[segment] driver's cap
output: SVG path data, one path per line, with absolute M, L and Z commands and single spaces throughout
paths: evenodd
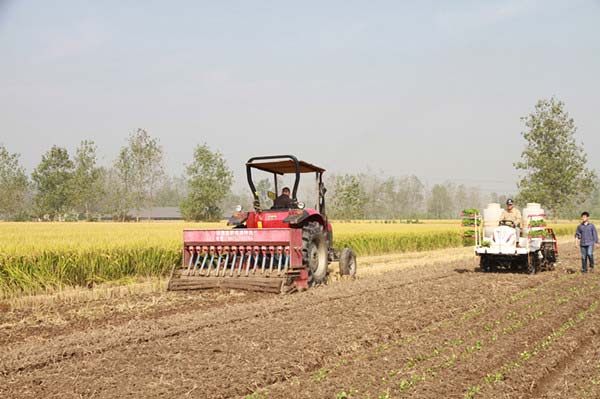
M 514 201 L 513 203 L 513 199 L 507 199 L 506 204 L 509 205 L 513 205 Z

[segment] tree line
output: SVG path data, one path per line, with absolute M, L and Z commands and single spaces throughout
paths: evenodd
M 191 220 L 217 220 L 231 212 L 238 203 L 249 210 L 253 200 L 248 189 L 232 190 L 233 174 L 227 162 L 218 151 L 213 151 L 205 144 L 196 147 L 191 163 L 185 165 L 185 175 L 179 178 L 166 175 L 163 163 L 163 150 L 157 139 L 150 136 L 146 130 L 138 129 L 130 135 L 126 146 L 121 148 L 115 160 L 107 167 L 98 165 L 97 146 L 93 141 L 83 140 L 71 155 L 65 147 L 53 146 L 43 156 L 29 177 L 19 161 L 19 155 L 11 153 L 0 145 L 0 217 L 10 220 L 46 220 L 53 221 L 98 220 L 101 216 L 122 221 L 134 219 L 137 212 L 147 208 L 161 206 L 178 207 L 185 218 Z M 325 182 L 328 187 L 328 212 L 333 218 L 352 219 L 453 218 L 467 204 L 480 204 L 485 199 L 477 188 L 449 183 L 435 185 L 429 190 L 417 176 L 397 177 L 383 177 L 374 173 L 363 173 L 355 175 L 329 175 Z M 274 190 L 271 179 L 260 179 L 256 184 L 261 204 L 269 206 L 268 191 Z M 300 190 L 300 198 L 311 196 L 310 192 Z
M 19 155 L 10 153 L 5 147 L 0 146 L 0 189 L 3 194 L 0 200 L 0 215 L 9 220 L 96 220 L 103 216 L 122 221 L 134 219 L 137 211 L 155 206 L 178 206 L 186 220 L 211 220 L 220 219 L 240 204 L 246 209 L 251 209 L 252 199 L 249 189 L 233 191 L 233 172 L 220 152 L 211 150 L 206 144 L 195 147 L 191 164 L 185 165 L 185 175 L 179 178 L 166 175 L 163 163 L 163 150 L 158 141 L 143 129 L 138 129 L 129 136 L 127 145 L 121 148 L 116 158 L 109 167 L 98 166 L 97 145 L 91 140 L 83 140 L 72 155 L 64 148 L 55 145 L 43 154 L 40 161 L 29 177 L 19 162 Z M 335 219 L 389 219 L 454 218 L 463 207 L 479 205 L 495 197 L 484 197 L 478 188 L 448 183 L 435 185 L 429 189 L 417 176 L 395 177 L 382 177 L 374 172 L 352 175 L 329 175 L 325 182 L 328 187 L 328 213 Z M 266 193 L 274 189 L 271 179 L 261 179 L 256 184 L 261 203 L 267 206 L 270 202 Z M 312 195 L 304 190 L 299 197 Z
M 522 207 L 529 202 L 541 203 L 551 218 L 576 218 L 583 209 L 600 216 L 600 192 L 597 173 L 588 167 L 588 157 L 585 146 L 576 140 L 577 127 L 565 108 L 565 103 L 554 97 L 540 100 L 536 103 L 533 111 L 521 119 L 525 127 L 521 134 L 525 142 L 520 160 L 513 164 L 520 176 L 517 186 L 516 203 Z M 354 218 L 383 218 L 392 219 L 412 217 L 441 218 L 455 218 L 462 208 L 482 208 L 488 201 L 504 204 L 510 193 L 483 195 L 477 187 L 467 187 L 450 183 L 433 185 L 428 191 L 416 176 L 382 179 L 376 176 L 361 175 L 355 176 L 347 175 L 335 180 L 335 189 L 333 214 L 337 219 Z
M 29 177 L 19 161 L 19 155 L 10 152 L 0 144 L 0 218 L 11 220 L 48 220 L 52 221 L 97 220 L 103 216 L 122 221 L 133 219 L 143 209 L 159 206 L 179 206 L 186 219 L 207 220 L 221 217 L 220 201 L 229 191 L 233 176 L 219 152 L 213 152 L 205 145 L 200 145 L 195 148 L 193 162 L 186 166 L 186 175 L 182 177 L 170 177 L 165 173 L 163 148 L 145 129 L 138 129 L 129 135 L 127 144 L 121 148 L 115 160 L 108 167 L 98 166 L 97 145 L 91 140 L 83 140 L 72 155 L 64 147 L 52 146 L 43 156 Z
M 184 218 L 190 220 L 218 220 L 231 212 L 238 203 L 251 209 L 252 199 L 248 189 L 236 192 L 232 191 L 233 173 L 221 153 L 204 144 L 197 146 L 183 176 L 173 177 L 165 174 L 163 149 L 158 140 L 141 128 L 131 133 L 115 159 L 109 166 L 98 166 L 97 145 L 91 140 L 83 140 L 72 155 L 64 147 L 54 146 L 45 153 L 31 175 L 27 174 L 17 155 L 0 144 L 0 218 L 11 220 L 98 220 L 101 216 L 123 221 L 133 219 L 144 209 L 160 206 L 178 206 Z M 584 146 L 575 141 L 576 127 L 561 101 L 552 98 L 539 101 L 532 112 L 522 119 L 526 129 L 521 133 L 526 143 L 520 159 L 514 166 L 521 173 L 516 198 L 521 207 L 528 202 L 539 202 L 556 217 L 575 217 L 582 208 L 600 215 L 600 193 L 595 172 L 587 167 L 587 155 Z M 482 208 L 488 202 L 505 202 L 510 193 L 485 194 L 477 187 L 449 182 L 429 187 L 416 176 L 385 176 L 371 172 L 355 174 L 329 175 L 325 181 L 329 189 L 327 207 L 329 216 L 336 219 L 410 219 L 429 218 L 438 219 L 455 218 L 464 208 Z M 267 192 L 274 189 L 271 181 L 263 178 L 256 185 L 262 205 L 268 203 Z M 301 191 L 301 195 L 311 196 L 310 190 Z

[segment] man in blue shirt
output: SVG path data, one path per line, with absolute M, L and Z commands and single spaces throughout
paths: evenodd
M 587 258 L 589 258 L 590 271 L 593 272 L 594 266 L 593 252 L 594 246 L 599 244 L 598 234 L 595 225 L 589 222 L 589 213 L 584 211 L 581 215 L 582 223 L 577 228 L 575 236 L 576 246 L 580 247 L 582 259 L 582 272 L 587 274 Z

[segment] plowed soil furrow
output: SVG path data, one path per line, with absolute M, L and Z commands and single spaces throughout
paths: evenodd
M 461 317 L 456 320 L 448 320 L 445 326 L 420 334 L 414 339 L 383 342 L 381 350 L 371 351 L 356 359 L 349 359 L 344 366 L 326 365 L 327 375 L 319 384 L 300 384 L 308 388 L 297 390 L 293 397 L 332 397 L 343 388 L 354 388 L 365 394 L 377 397 L 388 392 L 395 397 L 442 397 L 454 388 L 454 375 L 474 375 L 474 383 L 482 378 L 473 373 L 473 365 L 479 369 L 494 362 L 501 364 L 507 346 L 517 350 L 517 343 L 526 342 L 531 330 L 540 331 L 545 319 L 554 320 L 570 309 L 548 307 L 557 292 L 566 295 L 572 294 L 571 289 L 580 285 L 571 278 L 547 285 L 551 290 L 538 289 L 535 296 L 518 296 L 516 301 L 511 300 L 489 305 L 488 309 L 468 318 Z M 286 385 L 268 390 L 276 396 L 289 389 Z M 576 298 L 581 299 L 581 293 Z
M 591 319 L 586 323 L 586 327 L 581 329 L 581 333 L 573 337 L 566 337 L 560 351 L 555 349 L 550 355 L 556 353 L 557 357 L 546 356 L 545 362 L 546 366 L 542 371 L 546 373 L 540 378 L 536 380 L 534 389 L 531 393 L 531 397 L 548 399 L 569 397 L 588 398 L 600 397 L 600 335 L 598 329 L 600 325 L 597 320 Z
M 110 322 L 110 310 L 100 317 L 74 317 L 57 329 L 44 329 L 43 337 L 36 336 L 34 327 L 5 329 L 0 354 L 0 397 L 175 397 L 222 398 L 252 396 L 256 398 L 323 397 L 382 398 L 407 397 L 466 397 L 551 398 L 584 397 L 598 393 L 596 382 L 600 382 L 600 361 L 597 357 L 599 313 L 594 304 L 600 300 L 600 275 L 567 274 L 566 270 L 577 268 L 577 254 L 570 246 L 562 255 L 563 264 L 554 271 L 532 276 L 516 273 L 485 274 L 477 272 L 475 260 L 437 263 L 426 267 L 406 267 L 394 272 L 388 263 L 381 275 L 373 270 L 357 281 L 342 281 L 292 296 L 240 295 L 230 300 L 226 294 L 181 294 L 185 307 L 151 306 L 149 310 L 133 307 L 129 320 L 119 311 L 118 322 Z M 179 296 L 167 293 L 168 303 Z M 106 304 L 119 308 L 117 300 Z M 520 362 L 521 368 L 509 366 Z
M 86 356 L 82 354 L 83 363 L 101 353 L 104 362 L 115 352 L 127 358 L 147 359 L 143 363 L 154 369 L 157 363 L 156 359 L 152 360 L 157 352 L 174 353 L 169 359 L 181 357 L 181 362 L 175 362 L 172 379 L 184 377 L 188 372 L 192 380 L 200 367 L 200 371 L 207 386 L 216 385 L 229 380 L 225 376 L 230 372 L 233 358 L 238 365 L 246 365 L 250 370 L 241 370 L 240 377 L 249 379 L 252 383 L 249 387 L 267 384 L 292 376 L 295 372 L 317 368 L 324 357 L 331 353 L 341 353 L 371 346 L 378 342 L 381 338 L 420 328 L 420 323 L 429 323 L 436 318 L 439 307 L 451 305 L 449 311 L 471 308 L 467 297 L 464 293 L 447 300 L 433 293 L 453 286 L 456 290 L 462 283 L 460 277 L 453 274 L 443 279 L 430 279 L 429 287 L 431 291 L 420 290 L 414 285 L 397 284 L 397 290 L 404 300 L 391 302 L 386 300 L 389 294 L 384 290 L 375 291 L 368 295 L 326 295 L 329 300 L 322 302 L 311 298 L 327 291 L 319 290 L 285 306 L 287 300 L 263 301 L 243 306 L 234 307 L 220 317 L 213 317 L 215 323 L 198 326 L 198 320 L 169 320 L 179 326 L 187 325 L 185 332 L 174 334 L 159 330 L 161 339 L 131 338 L 117 348 Z M 222 396 L 240 395 L 249 392 L 247 387 L 231 386 L 223 389 Z M 185 365 L 186 357 L 176 355 L 189 353 L 209 361 L 202 365 L 193 364 Z M 57 351 L 62 370 L 73 365 L 78 368 L 78 363 L 66 358 L 64 352 Z M 421 318 L 424 313 L 416 304 L 427 304 L 429 317 Z M 53 360 L 35 363 L 35 368 L 47 368 Z M 23 363 L 24 353 L 18 352 L 18 363 Z M 354 317 L 347 318 L 348 309 L 353 309 Z M 61 342 L 61 347 L 68 348 L 68 342 Z M 113 367 L 107 364 L 100 367 L 109 369 Z M 290 345 L 290 335 L 294 337 L 294 343 Z M 239 317 L 250 313 L 254 317 Z M 348 348 L 345 342 L 353 342 Z M 382 321 L 385 326 L 377 328 Z M 365 326 L 372 326 L 366 332 Z M 402 310 L 406 310 L 402 318 Z
M 408 287 L 409 292 L 415 289 L 411 280 L 380 284 L 380 289 L 351 290 L 348 284 L 334 291 L 316 290 L 298 301 L 291 297 L 284 298 L 269 296 L 262 300 L 236 306 L 224 306 L 210 307 L 193 312 L 184 312 L 156 320 L 135 320 L 126 325 L 95 329 L 92 333 L 88 331 L 75 333 L 50 339 L 47 346 L 54 350 L 41 353 L 31 353 L 32 347 L 39 345 L 40 341 L 36 336 L 21 345 L 13 345 L 8 353 L 0 354 L 0 359 L 4 360 L 0 366 L 0 372 L 5 374 L 11 371 L 21 371 L 31 368 L 40 368 L 49 363 L 60 362 L 73 357 L 80 357 L 95 353 L 101 353 L 112 348 L 134 344 L 138 342 L 148 342 L 195 333 L 201 334 L 203 329 L 212 329 L 222 326 L 228 330 L 235 323 L 250 323 L 255 319 L 261 320 L 281 313 L 288 314 L 300 309 L 307 313 L 317 312 L 325 306 L 331 309 L 336 303 L 342 313 L 344 307 L 348 306 L 348 301 L 364 302 L 364 293 L 373 293 L 368 298 L 373 301 L 380 302 L 385 298 L 387 290 Z M 425 277 L 426 281 L 432 281 L 452 279 L 456 281 L 460 278 L 454 274 L 445 272 Z M 72 345 L 75 341 L 79 345 Z M 360 286 L 362 282 L 355 284 Z
M 12 345 L 31 337 L 39 338 L 50 338 L 65 334 L 92 329 L 126 324 L 137 318 L 150 319 L 159 319 L 175 314 L 182 314 L 191 312 L 201 308 L 214 309 L 239 303 L 255 301 L 265 297 L 261 293 L 249 292 L 238 292 L 234 295 L 230 295 L 217 291 L 212 291 L 196 295 L 174 295 L 170 293 L 156 293 L 141 295 L 134 294 L 123 298 L 118 302 L 113 299 L 85 300 L 73 303 L 43 304 L 35 308 L 27 308 L 11 311 L 7 305 L 4 311 L 0 310 L 0 346 Z
M 546 310 L 542 316 L 534 321 L 526 324 L 518 330 L 491 343 L 487 340 L 482 340 L 482 349 L 475 350 L 463 361 L 457 361 L 455 368 L 446 370 L 431 381 L 430 394 L 439 395 L 447 391 L 461 391 L 460 387 L 452 380 L 452 376 L 457 375 L 466 376 L 461 381 L 463 394 L 476 391 L 479 386 L 487 397 L 494 398 L 507 392 L 506 390 L 493 391 L 490 395 L 485 388 L 487 380 L 494 378 L 498 373 L 502 373 L 502 377 L 498 377 L 504 382 L 518 380 L 522 390 L 529 391 L 535 386 L 536 379 L 532 378 L 528 384 L 523 384 L 523 376 L 519 371 L 512 374 L 505 373 L 506 364 L 512 361 L 527 359 L 535 349 L 535 342 L 549 336 L 569 320 L 571 314 L 576 314 L 588 308 L 599 296 L 595 294 L 593 299 L 587 298 L 579 298 L 564 306 Z M 514 356 L 510 360 L 506 360 L 507 354 Z M 421 394 L 413 397 L 426 397 Z M 541 376 L 544 374 L 537 374 L 536 378 Z M 460 359 L 465 352 L 461 352 Z M 534 359 L 537 363 L 540 359 Z
M 538 398 L 544 396 L 543 392 L 562 378 L 560 370 L 564 368 L 568 363 L 577 362 L 581 359 L 586 350 L 578 351 L 578 347 L 587 346 L 590 338 L 590 329 L 600 324 L 600 313 L 598 309 L 600 301 L 596 300 L 586 308 L 582 308 L 568 320 L 558 327 L 550 334 L 528 347 L 527 351 L 523 352 L 509 360 L 504 367 L 506 371 L 504 380 L 482 386 L 484 397 L 493 398 L 499 397 L 522 398 Z M 552 392 L 553 397 L 580 397 L 576 389 L 570 390 L 563 390 Z M 579 387 L 585 379 L 578 376 L 567 383 Z

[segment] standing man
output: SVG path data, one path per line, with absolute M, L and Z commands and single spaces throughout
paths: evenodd
M 595 225 L 589 222 L 589 213 L 584 211 L 581 215 L 582 222 L 577 228 L 575 236 L 576 246 L 580 247 L 582 259 L 582 273 L 587 273 L 587 258 L 589 258 L 589 262 L 590 272 L 593 272 L 594 266 L 593 250 L 595 245 L 599 244 L 598 234 Z
M 522 221 L 522 215 L 518 209 L 514 208 L 514 201 L 511 199 L 507 199 L 506 204 L 506 209 L 502 213 L 499 218 L 500 222 L 505 221 L 512 221 L 516 230 L 516 241 L 518 247 L 519 243 L 520 232 Z

